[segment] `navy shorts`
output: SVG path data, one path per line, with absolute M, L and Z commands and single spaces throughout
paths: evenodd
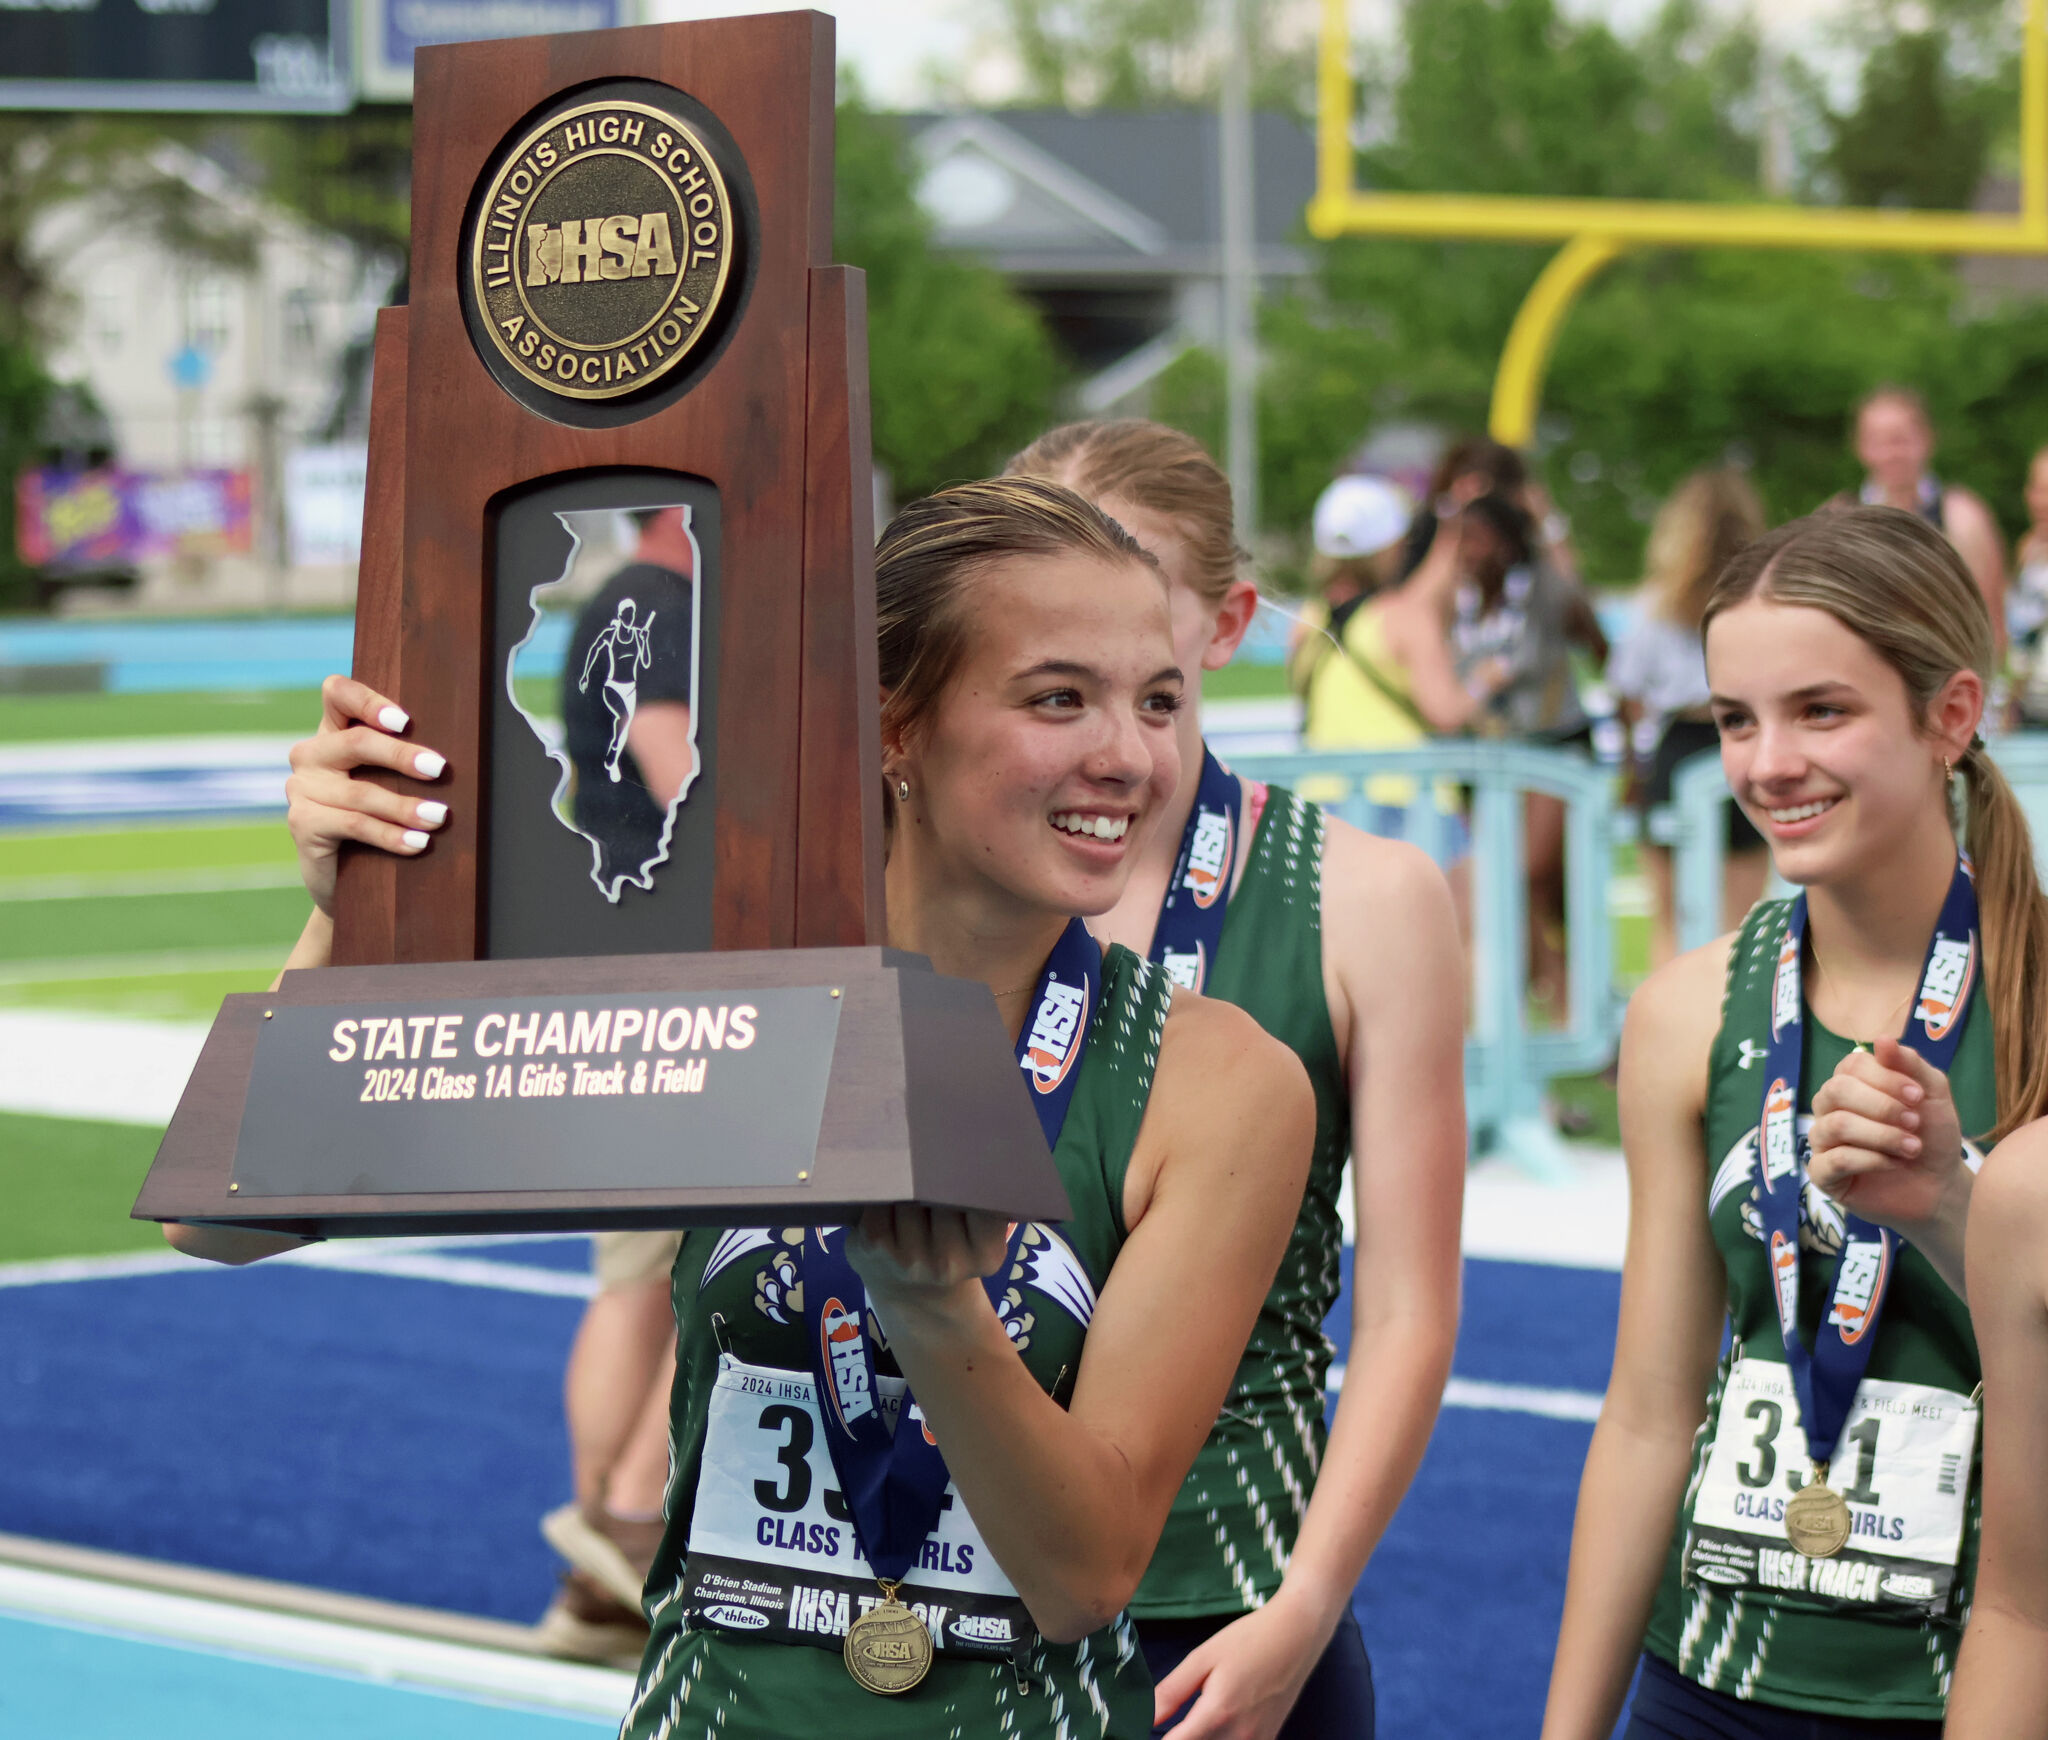
M 1702 1687 L 1656 1656 L 1646 1654 L 1623 1740 L 1939 1740 L 1943 1724 L 1932 1720 L 1851 1718 L 1792 1710 L 1741 1699 Z
M 1330 1642 L 1308 1678 L 1294 1708 L 1280 1730 L 1278 1740 L 1372 1740 L 1375 1729 L 1375 1707 L 1371 1665 L 1354 1613 L 1345 1611 Z M 1187 1656 L 1240 1615 L 1218 1615 L 1193 1618 L 1144 1621 L 1138 1625 L 1140 1643 L 1155 1683 L 1163 1681 Z M 1155 1737 L 1167 1734 L 1185 1713 L 1185 1708 L 1153 1731 Z

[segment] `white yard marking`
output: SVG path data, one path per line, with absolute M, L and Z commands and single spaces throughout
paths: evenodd
M 293 864 L 257 864 L 244 866 L 130 870 L 0 878 L 0 902 L 146 897 L 255 891 L 300 887 L 302 878 Z
M 1590 1422 L 1597 1421 L 1604 1397 L 1597 1393 L 1567 1388 L 1505 1384 L 1452 1376 L 1448 1381 L 1442 1402 L 1448 1407 L 1523 1413 L 1549 1418 Z M 1342 1363 L 1331 1366 L 1325 1389 L 1333 1395 L 1341 1391 L 1347 1368 Z
M 150 1125 L 167 1124 L 206 1037 L 207 1025 L 196 1022 L 166 1022 L 47 1009 L 0 1010 L 0 1111 Z M 94 969 L 109 976 L 121 975 L 119 963 L 111 960 Z M 0 970 L 2 984 L 25 962 Z M 60 965 L 76 969 L 76 960 Z
M 283 943 L 259 947 L 184 949 L 146 953 L 64 957 L 0 962 L 0 987 L 225 972 L 275 971 L 282 967 L 290 946 Z M 82 1016 L 89 1021 L 111 1017 Z
M 497 1262 L 461 1253 L 466 1250 L 577 1235 L 504 1235 L 484 1237 L 360 1239 L 315 1244 L 271 1258 L 270 1263 L 388 1276 L 562 1298 L 588 1299 L 596 1292 L 595 1277 L 587 1271 L 565 1270 L 513 1262 Z M 62 1258 L 0 1265 L 0 1288 L 117 1280 L 171 1273 L 199 1276 L 220 1275 L 223 1269 L 167 1249 L 91 1257 Z

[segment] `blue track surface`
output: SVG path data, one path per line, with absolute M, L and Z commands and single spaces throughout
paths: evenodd
M 193 1271 L 0 1290 L 0 1530 L 524 1622 L 546 1605 L 556 1569 L 535 1524 L 569 1490 L 559 1393 L 577 1300 L 289 1266 Z M 1360 1587 L 1356 1604 L 1376 1666 L 1385 1735 L 1475 1736 L 1535 1727 L 1561 1602 L 1572 1505 L 1591 1427 L 1526 1414 L 1447 1408 L 1416 1483 Z M 1620 1278 L 1601 1272 L 1472 1261 L 1457 1368 L 1465 1378 L 1598 1392 L 1610 1357 Z M 465 1251 L 547 1266 L 581 1265 L 580 1240 Z M 0 1639 L 0 1699 L 13 1677 Z

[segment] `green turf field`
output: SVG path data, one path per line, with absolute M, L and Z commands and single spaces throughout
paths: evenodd
M 279 824 L 267 823 L 0 834 L 0 1005 L 52 1006 L 187 1019 L 210 1019 L 224 994 L 268 986 L 302 927 L 310 906 L 298 880 L 289 836 Z
M 0 1198 L 8 1209 L 0 1218 L 0 1263 L 141 1249 L 162 1249 L 162 1234 L 154 1224 L 131 1221 L 128 1213 L 158 1144 L 160 1132 L 147 1127 L 0 1113 Z
M 320 721 L 321 701 L 316 689 L 217 693 L 0 695 L 0 743 L 96 739 L 162 735 L 202 735 L 309 731 Z

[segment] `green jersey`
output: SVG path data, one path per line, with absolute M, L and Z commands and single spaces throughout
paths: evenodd
M 623 1731 L 624 1740 L 779 1740 L 791 1735 L 830 1734 L 834 1740 L 909 1740 L 1002 1735 L 1010 1740 L 1141 1740 L 1152 1728 L 1152 1685 L 1127 1616 L 1074 1645 L 1035 1640 L 1013 1661 L 954 1656 L 944 1623 L 924 1613 L 936 1630 L 937 1656 L 923 1683 L 901 1696 L 873 1696 L 856 1685 L 840 1656 L 848 1606 L 810 1602 L 801 1621 L 825 1646 L 771 1644 L 689 1622 L 686 1552 L 700 1495 L 715 1488 L 703 1452 L 723 1369 L 781 1377 L 809 1371 L 799 1259 L 804 1229 L 692 1231 L 673 1270 L 679 1364 L 671 1411 L 672 1472 L 666 1533 L 647 1584 L 651 1638 Z M 1128 1163 L 1148 1102 L 1173 986 L 1165 975 L 1121 947 L 1111 947 L 1077 1082 L 1054 1155 L 1073 1209 L 1068 1222 L 1030 1229 L 998 1312 L 1029 1372 L 1058 1401 L 1070 1396 L 1093 1306 L 1125 1237 L 1121 1200 Z M 791 1408 L 773 1404 L 761 1416 L 769 1493 L 802 1480 Z M 805 1545 L 844 1559 L 837 1527 L 819 1527 Z M 896 1369 L 884 1353 L 877 1364 L 885 1376 Z
M 1712 1174 L 1708 1205 L 1712 1236 L 1725 1264 L 1731 1341 L 1707 1400 L 1685 1499 L 1646 1639 L 1647 1649 L 1705 1687 L 1772 1706 L 1853 1718 L 1940 1719 L 1967 1609 L 1979 1527 L 1974 1396 L 1981 1374 L 1967 1308 L 1919 1253 L 1902 1245 L 1878 1319 L 1870 1361 L 1828 1479 L 1856 1508 L 1856 1534 L 1835 1559 L 1805 1559 L 1782 1539 L 1783 1494 L 1805 1475 L 1807 1449 L 1787 1371 L 1758 1199 L 1758 1135 L 1776 963 L 1786 939 L 1789 901 L 1760 903 L 1745 921 L 1731 953 L 1722 1023 L 1712 1046 L 1704 1129 Z M 1800 1331 L 1810 1347 L 1828 1306 L 1846 1226 L 1840 1208 L 1809 1184 L 1804 1185 L 1798 1271 Z M 1980 983 L 1972 983 L 1949 1080 L 1965 1131 L 1986 1132 L 1996 1120 L 1992 1030 Z M 1797 1110 L 1798 1151 L 1803 1165 L 1813 1096 L 1853 1047 L 1808 1014 Z M 1927 1533 L 1924 1513 L 1944 1509 L 1949 1519 L 1946 1561 L 1911 1564 L 1890 1540 Z M 1756 1521 L 1749 1538 L 1710 1526 L 1719 1470 L 1729 1512 L 1742 1505 Z M 1948 1438 L 1918 1455 L 1911 1434 L 1946 1419 Z M 1730 1563 L 1760 1567 L 1745 1580 Z
M 1232 896 L 1203 994 L 1236 1004 L 1295 1052 L 1307 1069 L 1317 1105 L 1315 1144 L 1301 1212 L 1219 1418 L 1178 1494 L 1157 1551 L 1130 1611 L 1141 1620 L 1240 1613 L 1262 1605 L 1284 1576 L 1325 1448 L 1324 1387 L 1333 1350 L 1321 1327 L 1339 1294 L 1341 1229 L 1338 1200 L 1350 1135 L 1349 1099 L 1324 988 L 1321 921 L 1323 811 L 1281 787 L 1268 787 L 1242 879 Z

